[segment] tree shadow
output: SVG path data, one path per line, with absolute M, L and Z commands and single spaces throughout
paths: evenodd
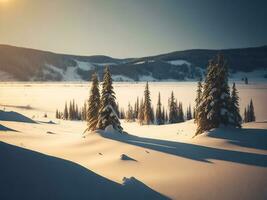
M 224 139 L 228 140 L 229 143 L 240 146 L 245 147 L 252 148 L 256 149 L 267 150 L 267 130 L 265 129 L 247 129 L 249 128 L 243 129 L 238 129 L 228 128 L 226 129 L 216 129 L 209 132 L 208 136 L 213 138 Z
M 12 121 L 16 122 L 33 123 L 38 123 L 33 120 L 17 112 L 11 111 L 6 111 L 0 110 L 0 120 L 3 121 Z
M 198 145 L 179 142 L 169 141 L 154 139 L 140 137 L 128 134 L 105 133 L 104 131 L 99 131 L 99 134 L 106 138 L 115 140 L 129 144 L 162 152 L 198 161 L 206 162 L 211 164 L 211 159 L 226 161 L 237 163 L 250 165 L 263 167 L 267 167 L 267 155 L 246 152 L 236 151 L 232 150 L 220 149 Z
M 12 199 L 29 200 L 34 199 L 45 200 L 50 199 L 65 200 L 80 199 L 78 200 L 99 199 L 170 199 L 158 193 L 136 179 L 132 177 L 122 185 L 105 178 L 75 163 L 58 158 L 49 156 L 22 148 L 0 142 L 0 178 L 1 176 L 0 186 L 1 190 L 0 195 L 0 199 Z
M 18 131 L 7 127 L 2 125 L 1 123 L 0 125 L 0 131 L 9 131 L 18 132 Z

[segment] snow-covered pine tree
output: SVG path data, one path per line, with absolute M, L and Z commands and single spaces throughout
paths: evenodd
M 146 125 L 152 124 L 154 119 L 153 118 L 153 113 L 151 105 L 150 93 L 149 88 L 148 82 L 147 81 L 144 93 L 144 103 L 143 107 L 144 111 L 144 119 L 143 124 L 148 124 Z
M 230 122 L 233 126 L 240 128 L 241 128 L 242 119 L 240 115 L 239 104 L 239 100 L 238 93 L 236 88 L 235 83 L 233 83 L 231 95 L 231 102 L 230 109 L 232 117 L 231 117 L 233 120 L 234 121 Z
M 115 101 L 116 97 L 115 98 L 115 93 L 113 90 L 111 73 L 110 72 L 109 67 L 106 67 L 104 74 L 102 87 L 100 103 L 100 108 L 97 127 L 100 129 L 104 130 L 107 126 L 112 125 L 113 129 L 114 129 L 119 132 L 122 132 L 123 128 L 122 128 L 116 112 L 114 109 L 116 105 Z
M 160 93 L 158 95 L 158 99 L 156 111 L 156 122 L 159 126 L 160 125 L 164 124 L 163 115 L 162 116 L 162 111 L 161 106 L 162 108 Z
M 200 134 L 205 131 L 210 129 L 219 127 L 222 124 L 226 126 L 229 125 L 229 121 L 231 121 L 230 108 L 230 103 L 231 101 L 229 88 L 228 83 L 228 70 L 227 65 L 222 55 L 218 55 L 216 59 L 210 62 L 207 70 L 207 74 L 205 79 L 205 83 L 200 105 L 197 114 L 197 120 L 198 126 L 196 134 Z
M 66 121 L 67 120 L 69 119 L 69 114 L 67 104 L 67 102 L 65 102 L 64 112 L 63 117 Z
M 98 118 L 100 106 L 100 99 L 99 84 L 98 77 L 96 73 L 94 73 L 91 78 L 92 83 L 91 87 L 90 94 L 88 101 L 88 105 L 86 113 L 87 123 L 87 129 L 88 131 L 92 131 L 96 130 L 98 122 Z
M 141 125 L 143 125 L 144 117 L 144 108 L 143 99 L 141 99 L 139 110 L 138 116 L 138 120 Z
M 201 101 L 202 93 L 202 85 L 201 81 L 198 81 L 197 91 L 197 95 L 195 101 L 196 104 L 194 112 L 195 112 L 194 116 L 195 115 L 194 119 L 195 117 L 195 121 L 193 122 L 197 123 L 198 117 L 197 119 L 198 113 L 197 115 Z
M 169 118 L 169 123 L 177 123 L 178 121 L 178 116 L 176 99 L 175 99 L 173 91 L 172 90 L 171 96 L 169 100 L 169 115 L 168 120 Z

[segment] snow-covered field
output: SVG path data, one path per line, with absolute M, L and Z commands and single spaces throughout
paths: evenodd
M 90 83 L 65 82 L 57 83 L 35 83 L 7 82 L 5 83 L 0 83 L 0 108 L 3 109 L 12 110 L 16 109 L 20 112 L 31 115 L 40 116 L 47 112 L 49 117 L 54 117 L 56 109 L 63 110 L 65 102 L 74 99 L 81 107 L 85 101 L 88 98 L 89 94 Z M 196 93 L 197 83 L 195 82 L 151 82 L 150 85 L 151 97 L 154 108 L 156 108 L 158 93 L 159 91 L 161 93 L 162 103 L 166 109 L 168 105 L 168 99 L 170 96 L 172 90 L 176 98 L 183 103 L 184 111 L 189 104 L 193 107 L 195 103 L 194 101 Z M 237 83 L 237 88 L 239 92 L 240 99 L 241 113 L 243 116 L 244 109 L 252 98 L 254 103 L 257 120 L 262 121 L 267 120 L 267 106 L 265 106 L 267 97 L 267 83 L 262 83 L 245 85 L 241 83 Z M 145 83 L 124 83 L 126 82 L 118 83 L 114 83 L 117 100 L 120 106 L 126 110 L 129 102 L 133 105 L 137 97 L 142 98 L 145 85 Z M 21 109 L 17 106 L 28 106 L 33 109 Z
M 241 99 L 241 110 L 253 98 L 258 122 L 244 124 L 242 129 L 221 128 L 193 138 L 196 127 L 192 120 L 184 123 L 158 126 L 157 125 L 141 126 L 135 122 L 131 123 L 121 122 L 125 132 L 129 135 L 116 136 L 103 132 L 85 135 L 82 134 L 86 127 L 86 123 L 79 121 L 67 121 L 55 119 L 55 108 L 63 109 L 65 102 L 74 98 L 78 103 L 82 104 L 89 94 L 89 83 L 0 83 L 0 95 L 1 109 L 5 108 L 6 112 L 0 111 L 0 199 L 167 199 L 231 199 L 236 200 L 267 199 L 267 122 L 263 122 L 267 117 L 265 102 L 267 98 L 267 85 L 263 84 L 245 85 L 237 84 Z M 150 83 L 153 106 L 155 106 L 158 93 L 160 90 L 163 104 L 167 107 L 167 100 L 172 90 L 179 101 L 183 101 L 184 107 L 190 103 L 194 105 L 196 83 L 190 82 L 169 83 Z M 115 83 L 114 86 L 120 106 L 126 107 L 129 102 L 133 103 L 137 96 L 141 97 L 144 89 L 144 83 Z M 41 118 L 46 111 L 48 118 Z

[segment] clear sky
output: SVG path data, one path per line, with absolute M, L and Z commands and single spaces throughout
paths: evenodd
M 217 49 L 256 46 L 267 45 L 267 0 L 261 0 L 0 0 L 0 43 L 52 51 L 62 53 L 85 55 L 92 55 L 101 54 L 116 57 L 132 57 L 153 55 L 172 51 L 196 48 L 208 48 Z

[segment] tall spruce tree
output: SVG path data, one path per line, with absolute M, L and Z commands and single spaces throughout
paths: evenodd
M 231 118 L 232 122 L 231 120 L 230 122 L 233 126 L 241 128 L 242 119 L 240 115 L 239 104 L 239 100 L 238 93 L 236 88 L 235 83 L 233 83 L 231 95 L 231 103 L 230 107 L 231 115 L 232 115 Z
M 152 109 L 151 104 L 150 94 L 148 82 L 147 81 L 144 93 L 144 103 L 143 107 L 144 111 L 144 119 L 143 123 L 148 125 L 153 123 L 154 118 Z
M 91 87 L 90 94 L 88 101 L 88 105 L 86 113 L 87 123 L 87 130 L 92 131 L 96 130 L 98 122 L 98 118 L 100 106 L 100 99 L 99 84 L 98 77 L 96 73 L 94 73 L 91 78 L 92 83 Z
M 156 122 L 159 126 L 160 125 L 164 124 L 163 116 L 164 116 L 162 113 L 162 111 L 161 106 L 162 108 L 160 93 L 158 95 L 158 99 L 156 111 Z
M 110 72 L 109 67 L 106 67 L 104 74 L 102 87 L 100 103 L 100 109 L 99 114 L 97 127 L 100 129 L 104 130 L 107 126 L 112 125 L 113 129 L 114 129 L 119 132 L 122 132 L 123 128 L 121 127 L 119 119 L 117 114 L 114 108 L 116 107 L 115 99 L 116 99 L 114 90 L 113 89 L 111 73 Z
M 201 102 L 198 109 L 197 116 L 197 123 L 198 125 L 196 134 L 199 134 L 207 130 L 218 127 L 222 124 L 226 126 L 229 124 L 229 120 L 231 120 L 230 110 L 230 106 L 231 101 L 229 88 L 228 83 L 228 70 L 227 65 L 222 55 L 218 55 L 216 59 L 210 62 L 207 71 L 207 76 L 206 74 L 204 89 L 202 95 Z

